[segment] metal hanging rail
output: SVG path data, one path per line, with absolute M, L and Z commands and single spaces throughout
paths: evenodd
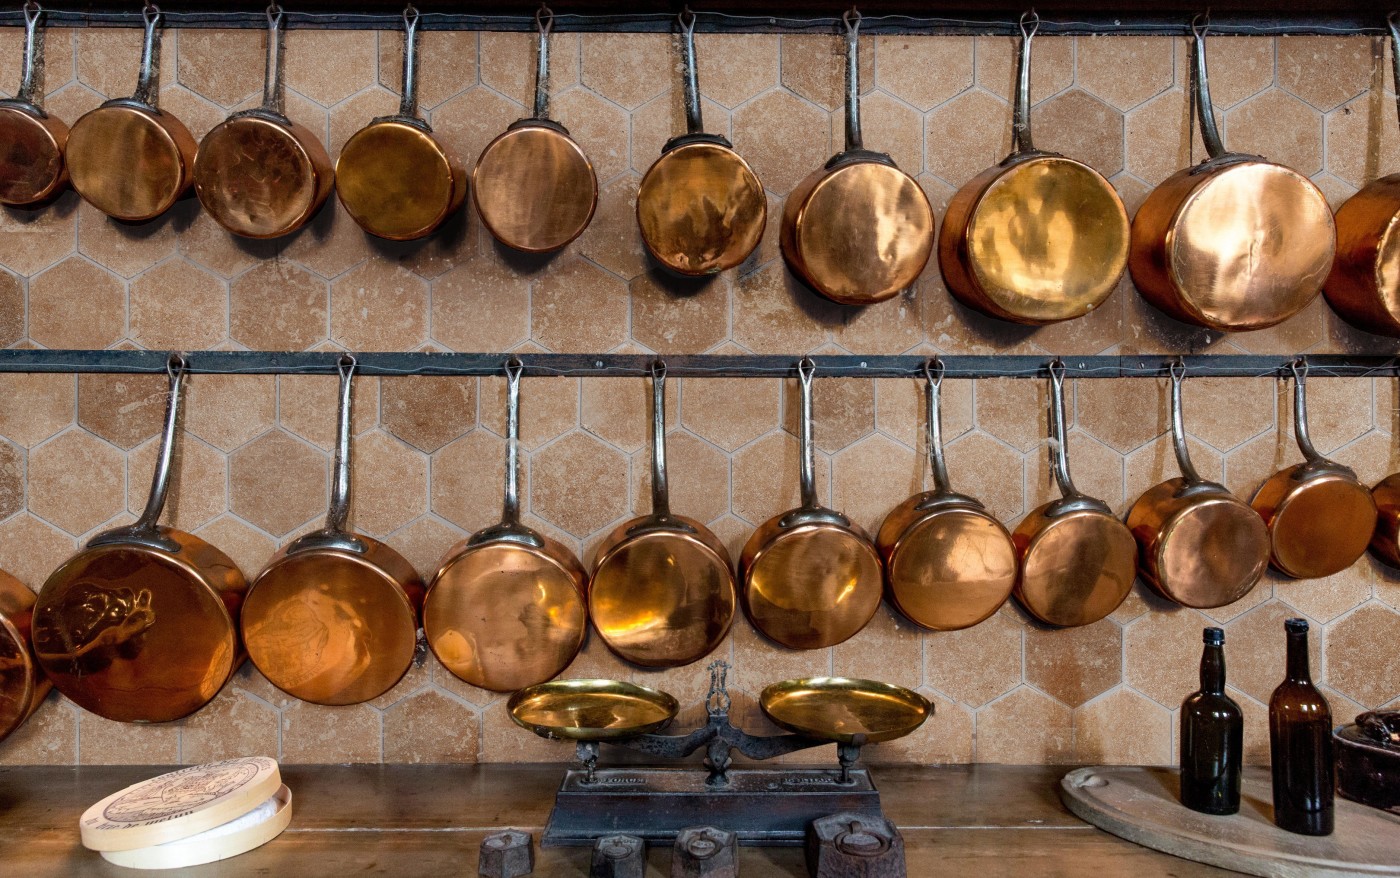
M 356 353 L 359 374 L 383 376 L 439 375 L 490 376 L 501 374 L 506 360 L 515 355 L 522 361 L 526 376 L 617 377 L 647 377 L 658 356 L 643 354 L 533 354 L 404 352 Z M 0 373 L 68 373 L 165 374 L 168 352 L 133 350 L 11 350 L 0 350 Z M 212 374 L 338 374 L 340 352 L 195 351 L 186 354 L 189 372 Z M 795 377 L 799 355 L 683 355 L 663 356 L 669 376 L 743 378 Z M 1052 357 L 1033 355 L 942 355 L 949 378 L 1046 378 Z M 1175 355 L 1098 356 L 1062 356 L 1068 378 L 1167 378 Z M 816 355 L 817 377 L 921 377 L 928 357 L 920 355 L 870 356 L 848 355 Z M 1294 358 L 1275 355 L 1188 355 L 1183 358 L 1187 375 L 1227 377 L 1285 377 Z M 1400 356 L 1315 355 L 1307 357 L 1310 377 L 1391 377 L 1400 375 Z

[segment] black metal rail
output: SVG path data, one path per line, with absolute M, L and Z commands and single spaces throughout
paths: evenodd
M 644 354 L 526 354 L 518 355 L 528 376 L 616 377 L 647 376 L 657 358 L 664 361 L 670 376 L 744 378 L 795 377 L 799 356 L 771 355 L 691 355 L 658 357 Z M 159 373 L 166 370 L 168 352 L 133 350 L 10 350 L 0 350 L 0 372 L 43 373 Z M 215 374 L 337 374 L 339 352 L 197 351 L 186 353 L 189 372 Z M 384 376 L 440 375 L 485 376 L 501 374 L 509 353 L 366 352 L 356 354 L 360 374 Z M 1052 357 L 1031 355 L 951 355 L 941 357 L 947 376 L 959 378 L 1046 378 Z M 814 355 L 818 377 L 922 377 L 928 358 L 923 356 Z M 1174 355 L 1097 356 L 1062 356 L 1067 376 L 1074 378 L 1147 378 L 1168 376 Z M 1206 355 L 1183 356 L 1187 375 L 1230 377 L 1284 377 L 1295 358 L 1275 355 Z M 1310 377 L 1390 377 L 1400 375 L 1400 356 L 1326 355 L 1307 356 Z

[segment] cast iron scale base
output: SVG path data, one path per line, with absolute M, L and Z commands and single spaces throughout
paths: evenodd
M 604 741 L 577 741 L 577 758 L 583 767 L 567 770 L 541 842 L 547 846 L 593 844 L 599 837 L 621 834 L 653 841 L 672 841 L 684 828 L 708 824 L 736 833 L 741 844 L 765 846 L 801 846 L 811 821 L 841 811 L 883 818 L 879 795 L 866 769 L 855 767 L 865 736 L 857 734 L 851 743 L 837 743 L 838 767 L 732 767 L 732 750 L 758 762 L 808 748 L 832 744 L 831 740 L 800 735 L 753 736 L 732 725 L 729 716 L 731 700 L 726 690 L 727 663 L 711 664 L 711 685 L 707 700 L 708 725 L 685 735 L 646 734 Z M 602 742 L 664 759 L 680 759 L 706 747 L 705 768 L 629 767 L 597 767 Z

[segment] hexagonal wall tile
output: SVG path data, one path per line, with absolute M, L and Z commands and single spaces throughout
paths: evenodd
M 1106 177 L 1115 175 L 1124 168 L 1123 114 L 1084 90 L 1074 89 L 1049 99 L 1036 108 L 1033 120 L 1038 147 L 1063 154 L 1087 164 Z
M 1232 643 L 1229 668 L 1232 685 L 1264 704 L 1268 703 L 1274 689 L 1284 680 L 1286 647 L 1284 620 L 1299 615 L 1295 609 L 1279 601 L 1271 601 L 1226 624 L 1227 643 Z M 1321 655 L 1319 631 L 1313 630 L 1309 637 L 1309 652 L 1315 681 L 1320 679 Z
M 900 36 L 880 36 L 875 39 L 876 67 L 873 84 L 921 110 L 931 109 L 971 86 L 973 79 L 973 37 L 937 37 L 904 35 Z
M 304 350 L 325 339 L 328 331 L 329 291 L 327 282 L 292 263 L 276 260 L 261 263 L 231 283 L 229 297 L 230 337 L 254 350 Z
M 1384 644 L 1393 643 L 1400 632 L 1400 615 L 1385 606 L 1373 603 L 1363 607 L 1330 627 L 1326 636 L 1327 679 L 1330 685 L 1349 697 L 1373 709 L 1394 698 L 1393 685 L 1387 685 L 1400 678 L 1400 658 L 1392 649 L 1380 648 Z
M 17 276 L 7 271 L 0 271 L 0 347 L 7 347 L 22 339 L 25 331 L 25 293 L 22 282 Z
M 671 507 L 676 513 L 707 523 L 727 513 L 729 508 L 730 474 L 730 459 L 710 444 L 684 431 L 677 430 L 667 434 L 667 473 Z M 632 458 L 633 489 L 631 494 L 633 507 L 637 514 L 643 514 L 651 509 L 651 449 L 647 448 L 636 453 Z
M 279 421 L 285 429 L 324 449 L 331 449 L 337 440 L 339 392 L 337 375 L 283 375 L 278 378 Z M 379 378 L 359 376 L 352 381 L 351 432 L 358 435 L 378 424 L 379 404 Z
M 21 275 L 32 276 L 73 252 L 79 199 L 75 192 L 67 191 L 58 197 L 54 203 L 37 210 L 8 209 L 0 213 L 0 264 Z
M 529 337 L 529 281 L 499 263 L 489 261 L 484 264 L 463 265 L 433 280 L 431 310 L 432 338 L 456 351 L 508 351 Z
M 331 290 L 330 328 L 332 340 L 352 350 L 369 351 L 411 350 L 425 342 L 428 335 L 428 287 L 421 278 L 388 260 L 371 259 L 333 282 Z
M 779 36 L 775 34 L 696 34 L 697 71 L 702 94 L 730 109 L 778 84 Z
M 78 248 L 79 252 L 117 274 L 129 278 L 155 265 L 173 254 L 176 248 L 176 231 L 173 210 L 147 223 L 124 223 L 107 216 L 85 201 L 78 208 Z
M 174 258 L 136 277 L 130 284 L 130 338 L 148 349 L 196 350 L 214 348 L 226 338 L 228 301 L 225 283 L 189 262 Z
M 979 762 L 1022 764 L 1060 763 L 1073 759 L 1073 739 L 1072 716 L 1070 709 L 1024 685 L 1004 697 L 980 709 L 976 715 L 975 760 Z
M 376 78 L 377 50 L 375 32 L 366 30 L 294 30 L 288 32 L 283 52 L 287 86 L 323 106 L 329 107 L 371 84 Z
M 927 633 L 924 638 L 924 656 L 927 684 L 963 703 L 976 707 L 998 698 L 1021 683 L 1023 654 L 1022 627 L 999 612 L 976 626 L 957 631 Z
M 52 348 L 105 348 L 122 338 L 124 332 L 126 295 L 122 282 L 98 265 L 85 259 L 74 256 L 30 280 L 29 299 L 29 337 L 39 344 Z
M 264 434 L 229 456 L 229 509 L 244 519 L 276 536 L 282 536 L 324 512 L 327 500 L 327 459 L 324 453 L 280 430 L 274 430 Z
M 840 109 L 844 103 L 846 40 L 844 36 L 804 34 L 800 35 L 784 35 L 781 44 L 781 82 L 786 89 L 828 110 Z M 875 40 L 871 37 L 861 37 L 859 41 L 859 78 L 864 87 L 862 93 L 868 91 L 875 75 Z
M 1372 40 L 1360 35 L 1344 36 L 1290 36 L 1277 39 L 1278 78 L 1280 86 L 1322 111 L 1330 110 L 1366 91 L 1371 86 L 1376 62 Z
M 791 191 L 807 174 L 817 171 L 828 158 L 832 150 L 829 141 L 830 123 L 826 113 L 786 91 L 776 90 L 764 94 L 736 109 L 732 118 L 734 148 L 750 163 L 768 191 L 782 195 Z
M 741 449 L 732 456 L 731 483 L 731 505 L 733 513 L 753 525 L 758 525 L 770 517 L 796 507 L 800 501 L 798 477 L 798 444 L 796 438 L 783 431 L 776 431 Z M 830 477 L 830 462 L 826 455 L 819 453 L 815 455 L 815 481 L 818 503 L 829 503 L 827 487 Z
M 928 171 L 954 187 L 961 187 L 979 173 L 1005 158 L 1010 148 L 1011 107 L 1003 100 L 985 91 L 973 88 L 935 109 L 926 116 L 925 140 L 930 146 L 926 160 Z M 958 144 L 956 149 L 949 148 L 950 141 Z
M 226 507 L 227 473 L 227 460 L 224 455 L 196 438 L 186 435 L 176 435 L 175 458 L 170 475 L 170 488 L 162 521 L 181 530 L 192 531 L 223 513 Z M 127 511 L 139 516 L 147 503 L 159 441 L 152 440 L 133 450 L 127 455 Z
M 625 111 L 590 91 L 581 88 L 568 91 L 554 98 L 551 104 L 552 116 L 566 127 L 585 152 L 594 168 L 600 183 L 605 182 L 626 169 L 629 163 L 628 118 Z
M 530 466 L 530 508 L 533 513 L 578 537 L 586 537 L 627 514 L 628 463 L 619 451 L 580 431 L 574 431 L 532 455 Z
M 25 482 L 24 469 L 25 453 L 16 446 L 0 439 L 0 520 L 6 519 L 20 512 L 24 507 Z
M 1279 89 L 1269 89 L 1228 111 L 1225 116 L 1225 132 L 1230 142 L 1230 148 L 1264 155 L 1271 160 L 1285 165 L 1307 176 L 1311 176 L 1322 169 L 1323 149 L 1322 119 L 1317 111 Z
M 477 760 L 480 734 L 480 716 L 476 711 L 452 697 L 438 690 L 426 689 L 386 710 L 383 729 L 386 760 L 398 763 L 469 763 Z M 445 729 L 453 730 L 451 734 L 442 734 Z
M 32 447 L 57 433 L 73 421 L 75 404 L 75 379 L 73 375 L 54 373 L 0 373 L 0 397 L 8 402 L 0 408 L 0 434 L 24 447 Z
M 1183 699 L 1198 688 L 1198 668 L 1202 649 L 1201 638 L 1202 629 L 1214 623 L 1194 610 L 1181 608 L 1170 612 L 1147 613 L 1126 627 L 1124 637 L 1126 645 L 1125 657 L 1126 683 L 1168 709 L 1178 708 Z M 1227 642 L 1227 668 L 1229 655 L 1233 650 L 1233 644 Z
M 74 535 L 82 535 L 112 518 L 124 507 L 124 479 L 122 454 L 112 446 L 81 430 L 70 430 L 31 451 L 28 462 L 30 512 Z
M 635 278 L 630 284 L 631 332 L 634 341 L 660 354 L 691 354 L 704 352 L 727 340 L 730 308 L 730 292 L 728 280 L 721 277 L 701 282 L 678 280 L 659 271 L 653 271 Z
M 446 376 L 419 377 L 398 379 L 389 378 L 381 381 L 381 413 L 384 429 L 421 450 L 432 453 L 476 425 L 476 379 Z
M 1139 104 L 1172 85 L 1174 71 L 1173 45 L 1171 41 L 1157 37 L 1133 36 L 1096 36 L 1077 40 L 1077 73 L 1080 86 L 1123 111 Z M 1124 75 L 1125 70 L 1131 70 L 1133 75 Z
M 230 108 L 258 94 L 263 86 L 263 60 L 265 56 L 266 34 L 256 29 L 182 29 L 178 34 L 177 78 L 181 84 L 225 108 Z
M 352 455 L 352 520 L 355 526 L 371 534 L 381 537 L 401 527 L 427 511 L 428 497 L 428 462 L 423 453 L 378 429 L 361 436 L 354 441 Z
M 873 535 L 891 509 L 922 489 L 923 457 L 881 435 L 872 435 L 833 456 L 832 506 L 850 517 Z
M 276 415 L 276 384 L 261 376 L 219 375 L 190 375 L 186 379 L 182 409 L 185 428 L 221 450 L 230 451 L 271 427 Z
M 587 88 L 627 109 L 634 109 L 671 86 L 679 59 L 673 54 L 670 36 L 663 34 L 590 33 L 580 36 L 581 81 Z M 630 60 L 625 65 L 617 62 L 622 56 Z
M 1128 689 L 1120 689 L 1077 709 L 1074 714 L 1075 760 L 1090 764 L 1167 765 L 1172 763 L 1174 730 L 1171 711 Z M 1132 728 L 1132 734 L 1123 734 L 1127 728 Z
M 557 352 L 584 352 L 607 351 L 624 341 L 628 302 L 626 286 L 618 279 L 583 260 L 570 260 L 559 265 L 534 283 L 531 306 L 531 337 L 548 349 Z
M 1038 627 L 1027 627 L 1025 640 L 1026 658 L 1026 681 L 1071 707 L 1077 707 L 1116 686 L 1122 679 L 1122 629 L 1110 620 L 1104 619 L 1089 625 L 1066 629 L 1050 630 Z
M 681 404 L 680 415 L 682 423 L 689 429 L 726 450 L 732 451 L 775 428 L 779 423 L 781 392 L 780 382 L 748 379 L 703 379 L 683 383 L 680 392 Z
M 473 31 L 419 31 L 417 35 L 418 68 L 416 72 L 417 102 L 422 109 L 431 109 L 478 82 L 478 35 Z M 403 40 L 398 34 L 380 33 L 378 52 L 379 83 L 397 95 L 402 89 L 403 55 Z
M 827 327 L 839 323 L 841 313 L 838 306 L 814 294 L 789 273 L 782 262 L 774 262 L 740 278 L 733 294 L 732 332 L 735 343 L 757 353 L 805 354 L 825 343 L 830 335 Z
M 78 376 L 78 424 L 86 429 L 122 448 L 130 449 L 159 432 L 168 395 L 166 377 L 162 375 L 118 375 L 84 374 Z

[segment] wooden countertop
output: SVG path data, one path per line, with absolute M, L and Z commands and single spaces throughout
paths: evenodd
M 295 813 L 290 828 L 270 844 L 232 860 L 163 874 L 196 876 L 265 875 L 304 877 L 347 874 L 396 876 L 475 875 L 479 842 L 486 833 L 509 826 L 532 832 L 538 842 L 563 773 L 563 766 L 290 766 L 282 766 L 283 781 L 293 790 Z M 975 875 L 979 878 L 1092 875 L 1096 878 L 1187 878 L 1236 874 L 1154 852 L 1095 829 L 1069 813 L 1060 803 L 1055 786 L 1068 767 L 977 766 L 872 768 L 887 816 L 898 824 L 905 838 L 910 876 Z M 0 768 L 0 872 L 32 878 L 59 876 L 132 876 L 140 873 L 113 866 L 80 846 L 76 821 L 88 806 L 118 789 L 167 770 L 159 767 Z M 806 877 L 801 848 L 745 848 L 741 852 L 741 874 L 753 878 Z M 536 876 L 588 876 L 589 848 L 537 848 Z M 648 876 L 669 874 L 669 849 L 652 849 Z

